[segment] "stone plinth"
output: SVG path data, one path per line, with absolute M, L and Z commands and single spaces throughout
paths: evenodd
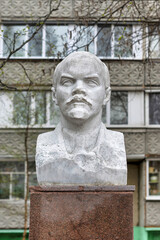
M 109 186 L 103 187 L 79 186 L 54 186 L 56 187 L 49 188 L 31 187 L 30 190 L 31 194 L 30 219 L 30 240 L 97 240 L 133 240 L 133 198 L 134 186 Z

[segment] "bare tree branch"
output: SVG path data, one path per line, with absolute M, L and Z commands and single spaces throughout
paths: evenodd
M 61 3 L 61 0 L 59 0 L 57 6 L 55 8 L 51 8 L 52 2 L 52 0 L 50 0 L 50 7 L 49 12 L 45 17 L 43 21 L 42 20 L 38 22 L 37 23 L 36 25 L 37 27 L 34 33 L 25 41 L 20 45 L 22 46 L 20 46 L 15 49 L 15 43 L 13 49 L 14 50 L 11 50 L 9 54 L 5 60 L 4 59 L 0 65 L 0 69 L 2 69 L 11 57 L 11 56 L 24 47 L 24 45 L 31 41 L 43 26 L 46 22 L 50 16 L 53 12 L 58 10 Z M 1 79 L 0 81 L 0 84 L 5 87 L 6 87 L 7 89 L 8 85 L 3 83 Z M 15 36 L 14 38 L 14 43 L 15 41 Z M 10 89 L 13 87 L 9 87 Z

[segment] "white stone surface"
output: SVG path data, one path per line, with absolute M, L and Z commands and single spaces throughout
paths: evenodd
M 126 158 L 123 134 L 118 132 L 107 130 L 101 121 L 102 109 L 102 105 L 106 103 L 110 97 L 110 83 L 108 69 L 95 55 L 85 52 L 77 52 L 71 54 L 60 63 L 57 67 L 54 74 L 53 90 L 53 100 L 59 105 L 61 113 L 61 121 L 54 131 L 39 135 L 37 142 L 36 157 L 37 178 L 40 185 L 45 186 L 51 186 L 54 184 L 75 184 L 79 185 L 83 184 L 106 185 L 127 185 L 127 173 Z

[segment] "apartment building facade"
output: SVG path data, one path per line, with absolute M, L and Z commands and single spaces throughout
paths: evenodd
M 0 79 L 7 86 L 1 86 L 0 97 L 0 211 L 0 235 L 5 239 L 12 239 L 14 235 L 21 236 L 24 226 L 24 200 L 26 193 L 27 173 L 29 177 L 29 185 L 36 185 L 35 154 L 36 141 L 38 134 L 54 129 L 59 119 L 59 109 L 53 104 L 51 90 L 53 74 L 55 67 L 64 57 L 73 51 L 89 51 L 97 55 L 109 68 L 112 92 L 111 99 L 103 109 L 102 119 L 107 128 L 119 131 L 124 133 L 128 166 L 128 184 L 137 186 L 134 195 L 134 240 L 160 239 L 160 87 L 160 50 L 159 33 L 155 24 L 157 15 L 152 14 L 151 22 L 145 23 L 137 13 L 133 5 L 115 5 L 117 1 L 102 1 L 62 0 L 58 6 L 58 1 L 53 1 L 51 7 L 56 9 L 49 14 L 45 24 L 44 20 L 50 10 L 49 0 L 42 1 L 22 0 L 13 1 L 7 0 L 1 3 L 0 27 L 1 31 L 0 38 L 0 64 L 4 62 L 12 51 L 13 53 L 1 70 Z M 149 7 L 155 1 L 148 1 L 143 11 L 147 12 Z M 33 37 L 18 51 L 13 51 L 30 38 Z M 114 15 L 107 15 L 109 10 L 118 8 Z M 32 35 L 41 24 L 42 26 L 36 35 Z M 28 213 L 29 211 L 29 197 L 28 199 Z M 124 1 L 118 4 L 126 3 Z

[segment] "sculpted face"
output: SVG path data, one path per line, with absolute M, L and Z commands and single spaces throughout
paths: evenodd
M 75 120 L 82 120 L 84 121 L 92 118 L 98 114 L 101 114 L 102 109 L 102 105 L 106 103 L 106 98 L 105 83 L 102 76 L 102 70 L 100 66 L 96 61 L 89 57 L 82 57 L 72 58 L 64 63 L 57 80 L 55 91 L 55 95 L 56 101 L 60 108 L 61 113 L 66 119 Z

